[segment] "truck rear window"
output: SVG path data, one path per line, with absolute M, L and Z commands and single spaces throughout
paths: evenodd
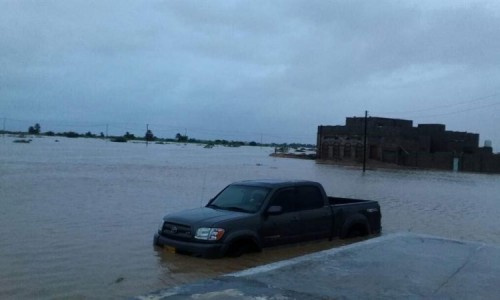
M 297 199 L 297 203 L 300 207 L 300 210 L 305 210 L 316 209 L 320 208 L 324 206 L 324 202 L 323 195 L 317 187 L 313 186 L 300 186 L 296 188 L 297 193 L 296 195 Z
M 308 210 L 321 208 L 325 205 L 322 192 L 317 187 L 313 186 L 299 186 L 294 188 L 287 188 L 282 190 L 278 192 L 272 201 L 272 205 L 282 206 L 284 213 L 304 210 Z

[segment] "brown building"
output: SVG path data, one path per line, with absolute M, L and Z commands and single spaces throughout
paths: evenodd
M 479 134 L 465 132 L 447 131 L 444 124 L 420 124 L 414 128 L 412 120 L 372 117 L 368 117 L 367 122 L 367 159 L 413 167 L 483 172 L 500 172 L 500 155 L 493 155 L 491 147 L 479 148 Z M 360 117 L 346 118 L 345 125 L 329 126 L 319 126 L 317 137 L 317 158 L 321 160 L 331 160 L 338 161 L 343 160 L 359 162 L 363 161 L 365 117 Z

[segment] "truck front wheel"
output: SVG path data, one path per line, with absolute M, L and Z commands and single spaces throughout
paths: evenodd
M 244 254 L 250 252 L 256 252 L 260 251 L 260 249 L 252 240 L 248 239 L 241 239 L 243 240 L 238 240 L 231 243 L 226 252 L 225 255 L 229 257 L 239 257 Z

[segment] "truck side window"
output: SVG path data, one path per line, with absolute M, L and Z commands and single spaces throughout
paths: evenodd
M 271 206 L 280 206 L 284 209 L 283 210 L 284 213 L 296 211 L 297 209 L 295 203 L 295 193 L 294 189 L 283 189 L 285 190 L 278 191 L 271 203 Z
M 324 202 L 323 195 L 317 187 L 313 186 L 298 186 L 297 189 L 297 202 L 300 207 L 300 210 L 307 210 L 316 209 L 320 208 L 324 206 Z

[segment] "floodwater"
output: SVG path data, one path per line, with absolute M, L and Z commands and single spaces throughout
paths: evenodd
M 169 253 L 152 247 L 152 238 L 164 214 L 202 205 L 226 185 L 237 180 L 267 178 L 306 179 L 322 182 L 329 195 L 379 200 L 382 210 L 383 234 L 408 231 L 500 245 L 500 175 L 402 170 L 369 170 L 363 175 L 360 169 L 317 164 L 313 161 L 270 157 L 271 148 L 251 147 L 205 149 L 199 145 L 164 144 L 114 143 L 96 139 L 36 138 L 29 144 L 12 143 L 15 138 L 5 136 L 0 139 L 0 299 L 34 298 L 39 299 L 67 298 L 78 299 L 125 298 L 176 285 L 214 276 L 341 245 L 344 241 L 323 241 L 266 249 L 261 253 L 249 254 L 241 257 L 210 260 Z

